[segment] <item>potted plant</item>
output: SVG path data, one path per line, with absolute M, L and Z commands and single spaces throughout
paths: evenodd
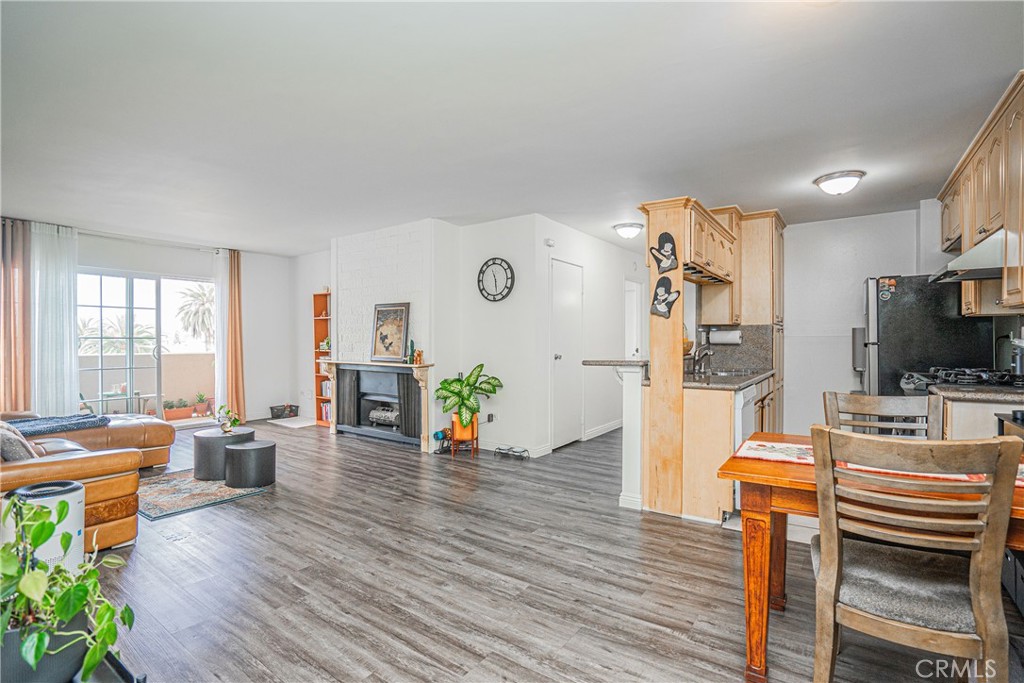
M 164 401 L 164 420 L 178 420 L 191 418 L 193 413 L 193 409 L 185 399 L 180 398 L 175 401 Z
M 131 630 L 135 614 L 127 604 L 119 610 L 102 594 L 98 566 L 119 567 L 126 564 L 121 557 L 110 553 L 97 562 L 97 554 L 87 555 L 84 562 L 73 568 L 64 567 L 63 561 L 73 540 L 69 531 L 61 534 L 62 561 L 50 566 L 36 558 L 36 551 L 54 535 L 56 526 L 68 515 L 69 507 L 66 501 L 59 501 L 54 514 L 48 507 L 29 504 L 16 497 L 7 504 L 2 514 L 3 522 L 13 516 L 14 540 L 0 545 L 0 611 L 5 628 L 4 638 L 0 647 L 0 678 L 6 681 L 43 681 L 47 683 L 65 683 L 81 670 L 81 680 L 87 681 L 117 640 L 119 623 Z
M 483 374 L 484 364 L 479 364 L 465 377 L 450 378 L 441 380 L 435 392 L 435 399 L 444 401 L 443 408 L 445 412 L 453 411 L 452 429 L 454 439 L 462 441 L 476 438 L 478 426 L 478 414 L 481 407 L 479 396 L 489 397 L 504 385 L 497 377 Z
M 207 416 L 211 414 L 212 410 L 209 400 L 205 394 L 200 392 L 195 395 L 195 411 L 198 416 Z
M 222 404 L 218 409 L 217 414 L 217 418 L 220 424 L 221 430 L 226 433 L 229 433 L 242 422 L 236 413 L 228 408 L 226 404 Z

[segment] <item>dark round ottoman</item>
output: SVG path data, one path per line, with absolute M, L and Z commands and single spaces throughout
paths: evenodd
M 225 447 L 225 485 L 234 488 L 249 488 L 266 486 L 275 483 L 276 477 L 276 442 L 265 440 L 255 440 L 243 443 L 230 444 Z
M 231 432 L 224 432 L 219 428 L 200 430 L 194 434 L 194 480 L 225 480 L 225 449 L 226 445 L 253 441 L 255 437 L 255 432 L 253 428 L 239 426 L 234 428 Z

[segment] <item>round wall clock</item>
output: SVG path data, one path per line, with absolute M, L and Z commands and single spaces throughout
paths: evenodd
M 509 296 L 515 284 L 515 274 L 511 265 L 506 259 L 494 257 L 484 262 L 480 269 L 478 277 L 478 287 L 481 295 L 486 299 L 493 302 L 501 301 Z

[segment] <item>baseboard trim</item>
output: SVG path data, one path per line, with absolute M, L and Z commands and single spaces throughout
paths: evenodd
M 642 510 L 642 502 L 640 497 L 629 494 L 621 493 L 619 499 L 619 506 L 625 508 L 640 511 Z
M 585 441 L 595 438 L 620 428 L 623 426 L 622 419 L 619 419 L 600 426 L 589 429 L 585 431 L 582 440 Z
M 695 522 L 706 524 L 719 526 L 722 524 L 721 520 L 710 519 L 697 516 L 689 515 L 681 515 L 680 517 L 685 520 Z

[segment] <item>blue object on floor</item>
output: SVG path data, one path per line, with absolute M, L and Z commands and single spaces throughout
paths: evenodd
M 12 420 L 7 423 L 15 427 L 24 437 L 35 437 L 50 434 L 107 426 L 111 419 L 107 416 L 91 415 L 77 415 L 58 417 L 31 418 Z

